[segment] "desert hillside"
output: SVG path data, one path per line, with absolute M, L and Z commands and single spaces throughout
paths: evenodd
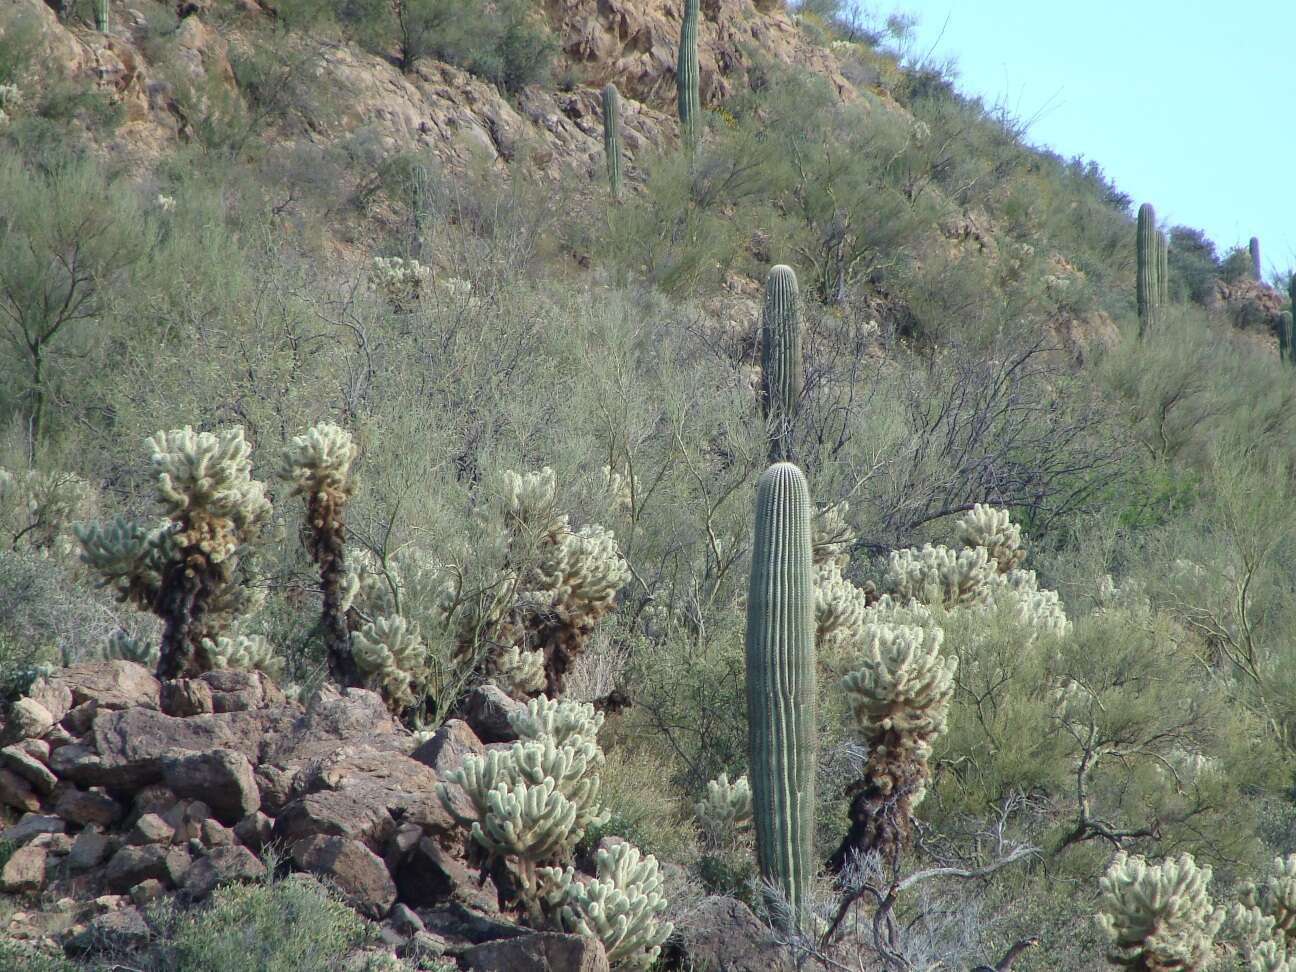
M 0 970 L 441 972 L 871 970 L 1286 970 L 1296 964 L 1296 689 L 1296 519 L 1292 304 L 1252 263 L 1121 192 L 1098 163 L 1033 148 L 1019 119 L 962 93 L 946 71 L 906 55 L 899 20 L 875 23 L 821 0 L 792 9 L 775 0 L 0 0 Z

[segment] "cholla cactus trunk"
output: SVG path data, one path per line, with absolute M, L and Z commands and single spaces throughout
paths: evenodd
M 803 388 L 802 342 L 797 276 L 790 267 L 779 265 L 772 268 L 767 277 L 761 328 L 762 402 L 770 443 L 770 461 L 777 462 L 791 459 L 791 436 Z
M 614 84 L 610 83 L 603 88 L 602 99 L 605 151 L 611 197 L 615 200 L 620 200 L 622 192 L 622 156 L 620 132 L 621 118 L 621 108 L 619 94 Z
M 1257 237 L 1251 237 L 1248 247 L 1251 260 L 1253 275 L 1256 281 L 1263 281 L 1262 266 L 1260 250 L 1260 243 Z
M 223 584 L 228 583 L 220 564 L 213 563 L 210 557 L 197 544 L 181 549 L 178 559 L 169 564 L 163 576 L 154 611 L 163 619 L 163 629 L 156 677 L 165 680 L 194 675 L 210 668 L 198 654 L 197 650 L 204 638 L 214 634 L 205 624 L 208 608 L 214 596 Z
M 684 5 L 676 70 L 677 102 L 680 125 L 681 140 L 687 152 L 692 154 L 696 147 L 701 116 L 699 65 L 697 45 L 699 10 L 699 0 L 684 0 Z
M 95 0 L 95 5 L 94 12 L 96 28 L 100 33 L 107 33 L 109 28 L 109 0 Z
M 1164 306 L 1169 304 L 1169 279 L 1168 256 L 1168 236 L 1164 233 L 1158 233 L 1158 305 Z
M 325 490 L 307 498 L 307 513 L 309 526 L 308 551 L 319 567 L 322 590 L 321 624 L 325 641 L 330 676 L 340 686 L 360 685 L 360 675 L 351 650 L 351 638 L 344 605 L 344 583 L 347 573 L 345 553 L 346 533 L 343 499 Z
M 813 852 L 816 745 L 816 677 L 814 647 L 814 594 L 812 585 L 811 510 L 808 486 L 801 470 L 788 462 L 772 465 L 759 479 L 746 628 L 746 683 L 749 719 L 749 741 L 754 820 L 756 825 L 758 858 L 762 878 L 778 889 L 791 908 L 784 918 L 791 925 L 799 920 L 816 867 Z
M 1156 239 L 1157 235 L 1155 210 L 1151 204 L 1145 203 L 1140 207 L 1138 214 L 1136 246 L 1136 292 L 1139 323 L 1139 337 L 1143 336 L 1155 324 L 1155 312 L 1158 294 L 1156 277 L 1157 255 Z

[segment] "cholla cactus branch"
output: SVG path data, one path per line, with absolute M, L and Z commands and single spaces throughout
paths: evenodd
M 892 552 L 882 583 L 883 590 L 902 602 L 913 599 L 932 606 L 943 604 L 947 608 L 965 606 L 984 601 L 988 593 L 989 584 L 996 571 L 996 564 L 990 561 L 988 552 L 983 547 L 971 547 L 955 552 L 946 547 L 927 544 L 920 549 L 905 549 Z
M 396 615 L 375 619 L 354 632 L 352 638 L 352 657 L 364 684 L 379 691 L 393 708 L 398 711 L 412 706 L 417 702 L 415 688 L 426 675 L 427 652 L 417 624 L 408 623 L 405 618 Z
M 202 645 L 206 666 L 214 670 L 232 669 L 248 671 L 259 670 L 275 679 L 281 678 L 284 670 L 284 662 L 265 637 L 258 635 L 249 636 L 236 635 L 232 637 L 221 636 L 214 639 L 204 639 Z
M 305 540 L 307 549 L 319 569 L 323 599 L 321 619 L 328 657 L 330 676 L 341 685 L 357 685 L 360 673 L 351 650 L 351 638 L 346 619 L 347 579 L 345 509 L 352 492 L 351 468 L 356 456 L 356 447 L 349 432 L 331 423 L 321 423 L 295 439 L 282 457 L 278 477 L 292 486 L 292 495 L 301 496 L 306 506 Z
M 1025 558 L 1026 552 L 1022 539 L 1020 527 L 1012 522 L 1008 511 L 976 503 L 973 508 L 955 522 L 955 535 L 961 546 L 968 548 L 983 547 L 1000 574 L 1007 574 L 1019 567 Z
M 1289 945 L 1296 944 L 1296 853 L 1273 859 L 1268 873 L 1262 882 L 1244 884 L 1239 891 L 1239 897 L 1246 905 L 1256 908 L 1273 920 L 1276 933 Z
M 1189 854 L 1154 865 L 1139 857 L 1122 852 L 1118 853 L 1105 875 L 1100 880 L 1101 896 L 1099 923 L 1114 945 L 1108 957 L 1113 964 L 1139 972 L 1195 972 L 1206 967 L 1212 956 L 1215 935 L 1225 915 L 1213 906 L 1208 890 L 1212 869 L 1198 866 Z
M 752 824 L 752 793 L 747 777 L 743 775 L 731 784 L 726 773 L 721 773 L 720 777 L 708 783 L 706 797 L 694 804 L 695 815 L 707 843 L 714 847 L 733 844 L 740 831 Z

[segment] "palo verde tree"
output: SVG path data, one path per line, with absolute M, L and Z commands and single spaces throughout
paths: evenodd
M 48 424 L 50 402 L 58 395 L 62 358 L 80 327 L 100 315 L 105 289 L 145 255 L 152 231 L 140 205 L 125 189 L 85 162 L 67 162 L 47 172 L 33 172 L 16 159 L 0 160 L 0 243 L 0 336 L 9 346 L 21 371 L 16 377 L 18 405 L 34 451 Z

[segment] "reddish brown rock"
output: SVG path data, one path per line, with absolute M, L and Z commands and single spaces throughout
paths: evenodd
M 103 792 L 87 791 L 72 788 L 65 791 L 59 798 L 53 810 L 57 815 L 70 822 L 83 825 L 92 824 L 107 827 L 118 821 L 122 815 L 122 806 Z
M 175 679 L 162 683 L 160 697 L 160 707 L 162 712 L 170 716 L 181 717 L 213 713 L 215 709 L 210 686 L 202 681 L 187 679 Z
M 7 769 L 0 769 L 0 804 L 26 812 L 35 813 L 41 811 L 41 801 L 30 782 Z
M 352 907 L 371 918 L 382 918 L 396 900 L 397 889 L 383 861 L 360 842 L 339 837 L 314 836 L 297 841 L 292 845 L 291 852 L 294 863 L 301 869 L 329 878 L 343 894 Z
M 507 940 L 491 942 L 469 948 L 462 956 L 466 969 L 476 972 L 608 972 L 609 968 L 607 957 L 600 941 L 579 936 L 547 932 L 535 932 Z
M 33 894 L 39 892 L 44 886 L 48 853 L 45 848 L 28 844 L 15 850 L 0 872 L 0 886 L 5 892 L 13 894 Z
M 353 790 L 338 791 L 322 791 L 293 800 L 275 820 L 274 836 L 289 845 L 303 838 L 318 835 L 343 837 L 361 841 L 374 851 L 380 850 L 395 831 L 395 822 L 384 806 L 367 798 L 365 793 Z
M 116 852 L 109 861 L 104 876 L 107 886 L 112 890 L 126 892 L 134 885 L 149 879 L 169 880 L 167 861 L 168 850 L 158 845 L 124 846 Z
M 30 698 L 22 698 L 10 704 L 7 721 L 10 730 L 20 738 L 33 738 L 42 736 L 54 726 L 55 721 L 49 710 L 42 704 Z
M 149 844 L 170 845 L 175 834 L 175 829 L 156 813 L 149 813 L 140 817 L 125 838 L 127 844 L 138 846 Z
M 42 680 L 49 685 L 40 689 L 42 693 L 55 692 L 65 687 L 70 692 L 72 707 L 91 701 L 96 702 L 102 710 L 116 710 L 139 706 L 156 709 L 159 703 L 160 684 L 147 669 L 137 663 L 121 660 L 111 660 L 81 664 L 56 671 Z
M 196 901 L 204 899 L 221 884 L 261 880 L 265 875 L 265 867 L 259 859 L 243 846 L 234 845 L 215 848 L 191 864 L 181 883 L 180 887 L 189 898 Z
M 249 815 L 235 825 L 233 832 L 237 841 L 247 847 L 255 853 L 260 851 L 265 844 L 269 842 L 272 836 L 274 821 L 264 813 L 258 811 Z
M 260 808 L 260 795 L 250 762 L 242 753 L 228 749 L 216 749 L 212 751 L 169 753 L 161 758 L 161 768 L 165 784 L 178 796 L 203 800 L 220 820 L 232 824 Z
M 47 761 L 49 752 L 48 745 L 39 740 L 25 740 L 24 743 L 0 748 L 0 766 L 27 781 L 36 792 L 42 796 L 48 796 L 53 790 L 59 780 L 44 762 L 30 751 L 30 745 L 43 746 Z
M 483 744 L 465 721 L 452 718 L 438 728 L 434 735 L 411 754 L 412 758 L 432 768 L 440 778 L 462 765 L 463 758 L 468 755 L 479 755 L 484 752 Z

